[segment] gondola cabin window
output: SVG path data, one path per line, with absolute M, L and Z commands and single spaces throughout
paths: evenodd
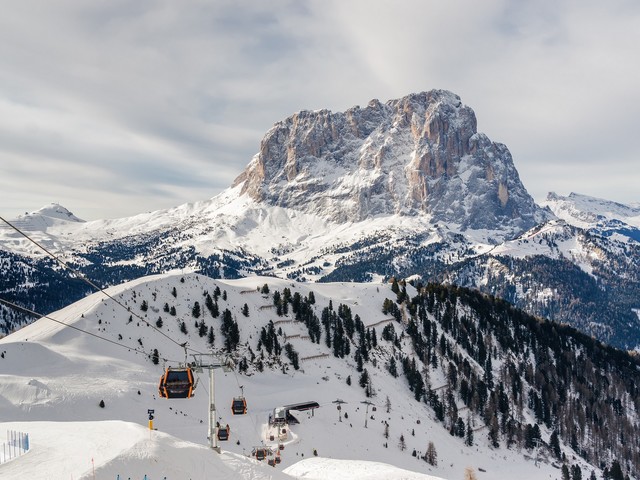
M 194 382 L 193 374 L 190 368 L 167 368 L 159 383 L 159 393 L 161 397 L 170 399 L 183 398 L 190 398 L 193 396 Z

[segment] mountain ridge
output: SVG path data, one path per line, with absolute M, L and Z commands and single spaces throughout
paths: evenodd
M 344 112 L 333 113 L 327 110 L 300 112 L 274 125 L 261 142 L 260 151 L 232 185 L 242 185 L 241 192 L 260 202 L 297 209 L 335 219 L 339 222 L 358 221 L 380 214 L 431 215 L 434 220 L 460 224 L 463 229 L 502 228 L 513 233 L 528 228 L 545 217 L 522 185 L 506 145 L 491 142 L 484 134 L 478 133 L 475 113 L 454 94 L 443 90 L 431 90 L 382 103 L 374 99 L 364 108 L 354 107 Z
M 640 243 L 634 207 L 611 209 L 605 201 L 590 201 L 550 196 L 543 209 L 535 204 L 520 181 L 508 149 L 477 132 L 475 113 L 450 91 L 431 91 L 333 114 L 329 111 L 301 112 L 277 123 L 265 136 L 259 151 L 233 186 L 212 199 L 122 219 L 81 222 L 58 222 L 28 231 L 34 239 L 101 285 L 112 285 L 141 276 L 176 270 L 200 272 L 214 278 L 236 278 L 249 275 L 273 275 L 299 282 L 364 281 L 418 276 L 425 281 L 435 280 L 455 283 L 498 295 L 534 314 L 578 326 L 585 332 L 618 347 L 632 349 L 640 345 Z M 37 311 L 52 311 L 86 294 L 86 286 L 64 280 L 65 274 L 33 244 L 6 227 L 0 229 L 0 261 L 5 273 L 0 279 L 0 294 Z M 0 306 L 0 331 L 8 332 L 25 323 L 26 319 Z M 566 214 L 568 208 L 600 220 L 588 223 Z M 604 210 L 617 213 L 603 217 Z

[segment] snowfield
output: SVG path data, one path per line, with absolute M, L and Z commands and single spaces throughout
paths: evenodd
M 363 461 L 337 460 L 326 458 L 313 458 L 311 459 L 303 460 L 288 468 L 284 472 L 298 479 L 311 480 L 331 480 L 335 479 L 348 480 L 383 480 L 387 479 L 406 480 L 436 480 L 436 477 L 426 475 L 397 468 L 393 466 L 377 462 Z
M 128 478 L 143 479 L 187 479 L 238 480 L 242 479 L 259 480 L 275 480 L 292 478 L 256 461 L 228 452 L 215 454 L 205 446 L 183 441 L 165 433 L 153 431 L 136 424 L 118 421 L 98 422 L 12 422 L 1 425 L 5 428 L 20 431 L 29 431 L 32 444 L 30 449 L 26 454 L 0 466 L 0 476 L 4 479 L 89 479 L 98 478 L 105 479 Z
M 348 304 L 367 326 L 377 325 L 378 333 L 389 319 L 381 311 L 382 300 L 392 295 L 388 284 L 306 284 L 259 276 L 237 280 L 215 280 L 199 275 L 168 274 L 144 278 L 107 289 L 125 308 L 98 292 L 49 316 L 99 337 L 93 336 L 44 318 L 0 340 L 0 445 L 10 429 L 30 434 L 31 449 L 25 455 L 0 465 L 0 478 L 5 479 L 141 479 L 265 479 L 462 479 L 468 466 L 483 480 L 512 478 L 515 471 L 520 480 L 557 479 L 561 472 L 545 458 L 526 458 L 523 451 L 490 448 L 483 430 L 476 431 L 474 447 L 468 447 L 442 427 L 426 404 L 415 401 L 403 377 L 393 378 L 384 366 L 388 353 L 382 346 L 373 355 L 377 362 L 367 364 L 375 395 L 368 399 L 360 386 L 353 358 L 337 359 L 322 340 L 319 345 L 304 339 L 306 327 L 288 315 L 278 317 L 272 307 L 272 292 L 286 288 L 305 296 L 314 291 L 318 313 L 330 302 Z M 300 370 L 296 370 L 286 361 L 268 366 L 260 373 L 251 365 L 247 373 L 214 371 L 218 422 L 230 425 L 231 441 L 221 442 L 222 454 L 209 450 L 207 437 L 209 380 L 206 372 L 200 374 L 193 399 L 169 400 L 159 398 L 157 385 L 164 368 L 149 361 L 154 348 L 170 366 L 185 360 L 183 350 L 174 342 L 132 315 L 136 313 L 154 325 L 158 317 L 163 317 L 162 333 L 200 352 L 208 351 L 207 338 L 198 337 L 191 308 L 196 300 L 204 306 L 203 291 L 212 293 L 217 286 L 227 294 L 219 299 L 220 310 L 229 308 L 239 325 L 241 341 L 238 357 L 256 349 L 261 327 L 272 321 L 300 355 Z M 270 441 L 267 419 L 274 407 L 308 401 L 317 401 L 321 407 L 313 411 L 293 412 L 300 423 L 291 425 L 278 450 L 278 440 Z M 268 447 L 280 453 L 281 463 L 274 468 L 250 458 L 254 447 Z M 203 308 L 203 320 L 215 329 L 215 351 L 222 351 L 221 321 Z M 239 395 L 242 384 L 248 405 L 248 415 L 232 416 L 230 407 L 233 397 Z M 437 447 L 438 464 L 433 466 L 422 459 L 430 441 Z M 445 381 L 441 370 L 431 372 L 432 383 Z M 162 310 L 165 302 L 176 307 L 175 318 Z M 154 409 L 154 430 L 149 430 L 147 412 Z M 265 284 L 269 285 L 270 296 L 257 291 Z M 179 322 L 184 321 L 189 334 L 180 333 Z M 250 314 L 246 318 L 240 311 L 246 302 Z M 389 424 L 389 438 L 384 437 L 385 423 Z M 148 302 L 148 311 L 141 310 L 143 300 Z M 338 411 L 336 401 L 344 401 Z

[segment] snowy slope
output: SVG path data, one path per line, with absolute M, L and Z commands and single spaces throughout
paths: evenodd
M 570 223 L 583 228 L 591 227 L 604 220 L 617 220 L 626 223 L 635 227 L 640 227 L 640 208 L 630 205 L 626 205 L 611 201 L 588 196 L 572 192 L 567 196 L 561 196 L 551 191 L 547 197 L 546 201 L 542 202 L 540 206 L 546 206 L 550 208 L 556 216 Z
M 358 222 L 335 222 L 319 216 L 284 207 L 272 206 L 256 202 L 245 195 L 241 195 L 239 186 L 206 201 L 183 205 L 172 209 L 141 214 L 132 217 L 76 223 L 68 222 L 53 222 L 27 233 L 34 239 L 61 256 L 85 263 L 81 255 L 89 251 L 98 251 L 106 245 L 121 243 L 123 247 L 138 243 L 143 244 L 145 238 L 158 238 L 153 252 L 141 250 L 138 257 L 132 260 L 132 264 L 143 265 L 168 252 L 193 249 L 203 257 L 226 251 L 239 252 L 260 257 L 270 271 L 282 276 L 301 267 L 317 267 L 322 275 L 330 274 L 334 261 L 347 255 L 333 251 L 362 240 L 380 237 L 391 243 L 413 235 L 420 235 L 424 245 L 443 239 L 442 229 L 433 223 L 430 215 L 420 215 L 409 217 L 402 215 L 382 215 Z M 42 251 L 18 233 L 3 224 L 0 228 L 0 246 L 16 254 L 42 256 Z M 501 238 L 500 231 L 482 230 L 465 231 L 464 238 L 482 248 L 492 239 Z M 450 224 L 443 229 L 451 235 L 460 231 L 460 225 Z M 180 265 L 181 268 L 193 269 L 194 265 Z M 20 227 L 22 220 L 17 218 L 13 223 Z M 311 278 L 319 278 L 320 274 L 307 274 Z
M 634 240 L 640 243 L 640 208 L 632 205 L 625 205 L 611 201 L 574 193 L 565 197 L 551 192 L 541 205 L 547 207 L 559 218 L 563 219 L 569 224 L 591 231 L 600 235 L 608 236 L 625 241 Z
M 90 479 L 97 478 L 114 479 L 118 477 L 141 479 L 146 475 L 148 479 L 184 479 L 239 480 L 243 479 L 258 480 L 282 480 L 292 478 L 265 465 L 228 452 L 221 455 L 215 454 L 207 447 L 184 441 L 161 432 L 152 432 L 140 425 L 119 421 L 88 422 L 12 422 L 0 424 L 0 429 L 29 432 L 31 443 L 29 452 L 0 466 L 0 477 L 7 480 L 28 478 L 33 479 Z
M 223 450 L 246 457 L 256 445 L 278 446 L 268 440 L 267 417 L 274 407 L 313 399 L 322 406 L 313 413 L 297 413 L 300 424 L 292 425 L 283 447 L 281 468 L 291 467 L 318 451 L 319 457 L 340 460 L 373 460 L 423 474 L 453 479 L 462 477 L 466 467 L 473 467 L 483 479 L 505 478 L 516 463 L 521 479 L 555 478 L 559 472 L 550 463 L 537 463 L 515 450 L 492 450 L 482 435 L 471 449 L 436 423 L 428 406 L 413 400 L 404 379 L 391 377 L 383 366 L 386 350 L 376 350 L 377 367 L 368 366 L 376 395 L 372 400 L 377 408 L 366 417 L 364 390 L 358 386 L 353 360 L 334 358 L 324 343 L 314 344 L 295 336 L 305 334 L 304 326 L 274 315 L 270 299 L 256 290 L 267 282 L 271 290 L 289 288 L 306 296 L 313 286 L 318 307 L 329 303 L 348 303 L 367 325 L 383 325 L 386 319 L 379 309 L 390 288 L 380 284 L 293 284 L 279 279 L 254 277 L 235 281 L 217 281 L 197 275 L 162 275 L 110 288 L 109 292 L 152 323 L 161 315 L 164 321 L 161 331 L 199 351 L 207 351 L 206 339 L 196 335 L 190 308 L 196 298 L 203 304 L 203 291 L 213 292 L 216 286 L 227 293 L 227 301 L 219 300 L 221 309 L 229 308 L 239 323 L 242 342 L 239 351 L 255 350 L 260 328 L 270 320 L 284 320 L 278 324 L 300 355 L 302 368 L 297 371 L 285 362 L 259 373 L 252 366 L 246 375 L 216 371 L 216 401 L 220 423 L 231 425 L 231 441 L 222 444 Z M 36 453 L 53 435 L 62 438 L 70 431 L 69 422 L 81 422 L 74 430 L 99 431 L 107 453 L 95 456 L 91 442 L 77 436 L 70 450 L 49 453 L 49 458 L 74 457 L 73 478 L 88 474 L 88 460 L 93 456 L 97 468 L 111 475 L 131 466 L 131 475 L 169 471 L 167 467 L 150 468 L 159 457 L 172 459 L 171 464 L 187 457 L 192 478 L 200 478 L 202 464 L 209 465 L 205 452 L 207 426 L 207 374 L 202 374 L 194 399 L 171 401 L 157 398 L 157 382 L 163 366 L 150 363 L 148 355 L 156 347 L 162 357 L 179 362 L 184 356 L 179 347 L 134 317 L 129 323 L 130 313 L 96 293 L 52 315 L 56 319 L 130 347 L 125 348 L 42 319 L 0 340 L 0 417 L 19 424 L 0 424 L 0 429 L 17 429 L 30 433 L 34 450 L 15 461 L 0 466 L 0 477 L 20 462 L 22 472 L 37 472 Z M 370 478 L 371 465 L 306 462 L 292 473 L 300 478 L 331 478 L 331 472 L 341 468 L 358 478 Z M 229 469 L 241 471 L 241 478 L 262 478 L 237 457 L 226 454 L 221 457 Z M 230 410 L 231 399 L 239 393 L 239 385 L 243 385 L 250 412 L 244 416 L 232 416 Z M 438 466 L 432 467 L 420 458 L 431 440 L 438 448 Z M 154 409 L 157 432 L 151 432 L 151 441 L 144 440 L 144 427 L 147 423 L 147 409 Z M 218 322 L 205 311 L 206 324 L 216 325 L 216 350 L 223 346 Z M 164 302 L 176 306 L 176 318 L 163 313 Z M 397 471 L 381 478 L 422 478 Z M 129 432 L 126 446 L 110 429 Z M 178 321 L 184 319 L 190 334 L 185 338 L 178 328 Z M 384 439 L 384 421 L 390 423 L 390 438 Z M 338 399 L 346 402 L 339 413 L 333 402 Z M 442 373 L 433 372 L 432 382 L 443 381 Z M 250 313 L 246 318 L 239 311 L 246 302 Z M 399 448 L 400 434 L 406 439 L 406 451 Z M 149 301 L 146 313 L 140 308 L 143 299 Z M 345 379 L 352 374 L 354 385 L 348 386 Z M 388 396 L 391 412 L 383 410 Z M 305 357 L 329 354 L 309 361 Z M 105 409 L 97 406 L 104 399 Z M 123 453 L 112 452 L 117 446 Z

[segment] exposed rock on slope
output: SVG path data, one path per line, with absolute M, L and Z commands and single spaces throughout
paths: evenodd
M 235 181 L 236 186 L 244 181 L 242 191 L 256 200 L 313 213 L 339 221 L 359 221 L 381 214 L 430 214 L 435 222 L 445 222 L 473 229 L 504 229 L 515 235 L 532 226 L 545 216 L 522 185 L 506 145 L 491 142 L 484 134 L 477 133 L 475 113 L 452 92 L 433 90 L 382 103 L 374 99 L 365 108 L 355 107 L 343 113 L 333 113 L 327 110 L 299 112 L 274 126 L 266 135 L 257 154 L 247 168 Z

